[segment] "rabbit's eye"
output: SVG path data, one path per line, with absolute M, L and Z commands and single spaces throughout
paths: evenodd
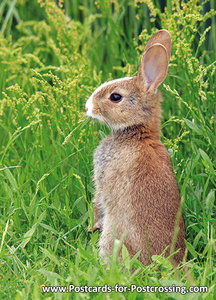
M 121 101 L 122 97 L 121 95 L 116 93 L 112 93 L 110 97 L 110 99 L 112 102 L 116 102 L 116 103 Z

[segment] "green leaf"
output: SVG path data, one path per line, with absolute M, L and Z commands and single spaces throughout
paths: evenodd
M 34 224 L 31 229 L 30 229 L 24 234 L 23 239 L 19 246 L 19 247 L 24 248 L 28 242 L 29 242 L 35 231 L 37 226 L 38 225 Z
M 81 248 L 79 248 L 79 251 L 82 257 L 88 260 L 92 260 L 93 258 L 88 252 Z
M 203 161 L 203 163 L 208 170 L 209 170 L 212 175 L 215 175 L 215 171 L 212 163 L 210 158 L 209 157 L 206 153 L 207 152 L 205 152 L 201 149 L 199 149 L 199 151 L 202 157 Z
M 214 206 L 215 198 L 215 192 L 214 190 L 210 190 L 210 191 L 207 196 L 206 199 L 206 209 L 208 213 L 210 211 L 211 212 Z
M 189 252 L 191 253 L 194 258 L 198 258 L 198 254 L 199 255 L 190 243 L 186 240 L 184 240 L 187 248 L 188 248 Z
M 57 235 L 58 235 L 58 231 L 57 231 L 52 227 L 46 224 L 42 223 L 40 223 L 40 226 L 46 229 L 51 232 L 56 234 Z
M 58 274 L 54 272 L 48 271 L 43 268 L 39 269 L 38 270 L 37 272 L 38 272 L 46 277 L 47 279 L 50 283 L 54 283 L 56 279 L 57 280 L 58 279 L 63 281 L 64 279 L 63 277 Z
M 46 215 L 46 211 L 44 211 L 39 217 L 36 222 L 32 227 L 33 228 L 29 229 L 25 234 L 24 233 L 23 240 L 18 247 L 24 248 L 30 240 L 32 237 L 38 225 L 43 219 Z
M 18 186 L 16 180 L 11 172 L 8 168 L 5 169 L 6 175 L 11 185 L 15 191 L 18 191 Z
M 125 265 L 128 270 L 130 269 L 130 255 L 125 245 L 123 243 L 122 248 L 122 255 L 123 261 Z
M 51 253 L 51 251 L 44 248 L 40 247 L 41 251 L 44 253 L 45 257 L 47 257 L 56 264 L 59 265 L 60 265 L 60 262 L 56 256 L 53 256 L 55 255 Z
M 203 132 L 200 127 L 193 122 L 192 122 L 189 120 L 184 118 L 184 120 L 188 127 L 190 128 L 199 135 L 203 135 Z

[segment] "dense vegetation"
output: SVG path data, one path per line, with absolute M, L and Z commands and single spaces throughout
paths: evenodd
M 74 299 L 86 298 L 107 299 L 199 299 L 216 299 L 215 223 L 216 155 L 215 99 L 216 65 L 216 13 L 214 1 L 184 0 L 173 0 L 161 1 L 145 0 L 124 1 L 116 0 L 97 1 L 77 0 L 54 1 L 48 0 L 2 0 L 0 4 L 0 207 L 1 214 L 0 225 L 0 299 Z M 149 37 L 160 28 L 168 29 L 172 37 L 172 54 L 167 78 L 161 89 L 163 96 L 162 140 L 168 149 L 180 189 L 187 234 L 187 259 L 182 263 L 188 267 L 188 273 L 181 269 L 175 271 L 165 257 L 153 257 L 153 263 L 148 267 L 142 266 L 136 258 L 129 260 L 127 249 L 123 249 L 124 265 L 116 264 L 116 251 L 113 256 L 109 267 L 99 262 L 97 243 L 99 233 L 87 234 L 87 226 L 93 214 L 91 201 L 94 191 L 92 180 L 92 154 L 98 143 L 109 131 L 105 126 L 85 119 L 84 104 L 94 89 L 106 80 L 136 74 L 142 52 Z M 117 283 L 124 286 L 137 285 L 161 285 L 208 286 L 208 293 L 202 294 L 128 293 L 99 294 L 95 293 L 79 294 L 58 293 L 41 294 L 41 285 L 114 285 Z

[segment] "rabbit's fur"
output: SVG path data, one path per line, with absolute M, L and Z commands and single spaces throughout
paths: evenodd
M 160 255 L 166 247 L 171 245 L 173 237 L 177 213 L 180 207 L 180 198 L 177 183 L 173 173 L 172 168 L 167 150 L 160 140 L 161 96 L 157 89 L 166 77 L 171 50 L 171 40 L 169 32 L 165 30 L 160 30 L 151 38 L 147 44 L 142 57 L 137 76 L 119 79 L 104 83 L 92 94 L 86 104 L 87 115 L 106 123 L 112 128 L 112 134 L 100 143 L 94 154 L 94 178 L 96 191 L 94 199 L 94 230 L 102 230 L 99 243 L 101 257 L 106 258 L 106 254 L 112 254 L 114 231 L 118 240 L 126 232 L 124 243 L 131 255 L 135 255 L 138 251 L 142 250 L 139 259 L 144 264 L 149 264 L 152 255 Z M 181 215 L 176 227 L 178 234 L 174 250 L 181 249 L 174 257 L 174 262 L 178 263 L 182 260 L 185 249 L 184 239 L 185 232 L 183 219 Z M 120 101 L 112 101 L 112 94 L 117 94 L 121 96 Z M 167 250 L 165 255 L 171 254 Z

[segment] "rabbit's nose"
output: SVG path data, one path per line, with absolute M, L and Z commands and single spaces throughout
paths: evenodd
M 88 111 L 88 107 L 86 106 L 85 105 L 85 110 Z

